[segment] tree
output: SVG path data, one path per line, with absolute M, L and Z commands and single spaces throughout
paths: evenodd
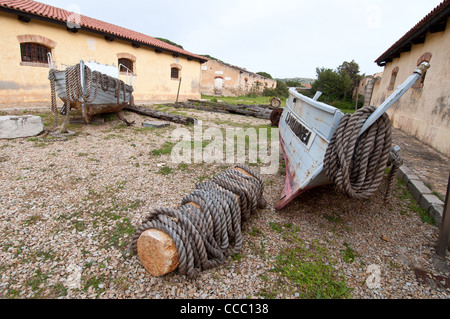
M 359 65 L 353 60 L 350 62 L 345 61 L 335 70 L 327 68 L 316 68 L 317 76 L 317 80 L 312 85 L 312 92 L 314 93 L 318 91 L 322 92 L 326 101 L 342 101 L 351 102 L 353 95 L 354 89 L 359 86 L 359 83 L 362 77 L 359 73 Z
M 263 76 L 267 78 L 273 79 L 271 78 L 273 77 L 269 74 L 265 72 L 257 72 L 256 74 Z
M 321 91 L 327 101 L 332 101 L 341 100 L 347 98 L 350 91 L 350 96 L 351 98 L 352 84 L 351 80 L 346 72 L 340 73 L 328 68 L 316 68 L 317 79 L 312 85 L 312 92 L 314 93 L 318 91 Z
M 281 98 L 285 98 L 289 96 L 289 89 L 286 84 L 283 81 L 279 80 L 275 80 L 277 81 L 277 85 L 276 88 L 273 89 L 265 88 L 262 94 L 264 96 L 275 96 Z
M 363 76 L 359 74 L 359 65 L 353 60 L 350 62 L 344 61 L 343 64 L 338 67 L 337 70 L 340 74 L 346 73 L 350 78 L 352 82 L 352 86 L 354 87 L 358 86 L 360 81 L 362 77 Z
M 167 43 L 178 47 L 182 49 L 183 49 L 183 46 L 180 45 L 170 40 L 164 38 L 156 37 L 154 38 L 156 39 Z

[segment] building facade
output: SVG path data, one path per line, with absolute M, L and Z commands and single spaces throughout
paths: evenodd
M 229 96 L 239 96 L 254 93 L 261 93 L 265 88 L 276 89 L 276 80 L 271 79 L 255 73 L 250 72 L 244 69 L 214 59 L 210 59 L 201 66 L 201 93 L 206 95 Z
M 448 25 L 450 14 L 450 0 L 445 0 L 417 24 L 392 46 L 375 61 L 380 66 L 384 66 L 384 71 L 381 77 L 374 84 L 370 104 L 378 106 L 394 92 L 396 88 L 410 76 L 418 64 L 424 61 L 430 61 L 431 66 L 421 79 L 388 110 L 393 126 L 431 146 L 446 155 L 450 157 L 450 31 Z
M 133 73 L 134 99 L 136 103 L 167 101 L 194 99 L 200 98 L 201 66 L 207 59 L 146 35 L 108 23 L 34 1 L 28 0 L 0 0 L 0 37 L 2 41 L 2 50 L 0 62 L 0 108 L 34 105 L 47 105 L 50 100 L 50 86 L 48 78 L 49 68 L 47 53 L 51 53 L 54 64 L 60 69 L 79 63 L 80 60 L 96 62 L 120 67 L 120 78 L 124 80 Z

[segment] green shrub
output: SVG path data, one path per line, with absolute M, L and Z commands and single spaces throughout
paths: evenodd
M 277 80 L 277 84 L 276 88 L 273 89 L 265 88 L 262 94 L 264 96 L 272 96 L 280 98 L 287 98 L 289 94 L 289 89 L 288 87 L 283 81 Z

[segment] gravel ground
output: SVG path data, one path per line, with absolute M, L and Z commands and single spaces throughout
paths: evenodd
M 284 183 L 283 165 L 278 173 L 264 176 L 267 208 L 255 212 L 243 225 L 244 247 L 239 256 L 229 257 L 224 265 L 202 272 L 196 279 L 188 279 L 174 272 L 162 277 L 152 277 L 140 264 L 138 257 L 129 254 L 128 247 L 133 231 L 150 210 L 159 207 L 177 207 L 183 197 L 194 189 L 197 182 L 207 179 L 230 167 L 224 164 L 203 164 L 179 165 L 171 163 L 170 154 L 155 154 L 169 138 L 177 124 L 161 129 L 142 129 L 141 122 L 149 119 L 132 113 L 125 113 L 127 119 L 137 121 L 132 128 L 113 118 L 100 125 L 70 125 L 78 134 L 66 141 L 57 141 L 46 138 L 0 140 L 0 227 L 2 236 L 0 240 L 0 298 L 60 298 L 79 299 L 112 298 L 129 299 L 152 298 L 273 298 L 280 299 L 303 298 L 302 288 L 276 271 L 280 256 L 297 242 L 309 252 L 320 251 L 327 265 L 331 266 L 336 280 L 342 281 L 349 290 L 347 297 L 355 299 L 399 299 L 450 298 L 450 290 L 433 277 L 450 275 L 449 257 L 443 260 L 436 257 L 434 248 L 438 238 L 438 228 L 422 221 L 417 210 L 401 185 L 397 185 L 390 203 L 383 205 L 382 191 L 370 200 L 360 201 L 347 198 L 328 185 L 305 193 L 280 212 L 274 210 L 274 204 Z M 186 111 L 192 116 L 202 120 L 205 127 L 218 127 L 267 125 L 268 121 L 234 115 Z M 48 113 L 40 113 L 48 124 L 52 121 Z M 251 168 L 259 170 L 264 164 L 257 164 Z

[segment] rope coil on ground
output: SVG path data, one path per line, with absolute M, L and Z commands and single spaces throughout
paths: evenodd
M 372 106 L 368 106 L 357 110 L 353 115 L 345 114 L 341 120 L 338 127 L 329 144 L 324 157 L 324 171 L 328 178 L 335 184 L 336 188 L 350 197 L 360 199 L 366 199 L 372 196 L 378 189 L 383 180 L 385 168 L 387 167 L 392 144 L 391 131 L 391 122 L 386 112 L 366 131 L 358 138 L 358 133 L 368 118 L 376 108 Z M 397 158 L 392 164 L 392 168 L 388 180 L 388 186 L 385 201 L 390 198 L 390 193 L 393 186 L 398 169 L 402 164 L 401 159 Z
M 208 181 L 198 184 L 191 194 L 184 196 L 178 208 L 158 208 L 149 213 L 136 230 L 131 242 L 131 252 L 137 255 L 137 243 L 142 233 L 149 229 L 156 229 L 162 231 L 171 237 L 175 244 L 179 258 L 178 273 L 192 278 L 198 275 L 202 270 L 211 268 L 224 263 L 227 256 L 239 253 L 243 244 L 241 228 L 241 222 L 250 217 L 257 207 L 262 208 L 264 202 L 262 198 L 264 184 L 261 176 L 244 165 L 237 165 Z M 243 170 L 251 176 L 245 174 L 237 169 Z

